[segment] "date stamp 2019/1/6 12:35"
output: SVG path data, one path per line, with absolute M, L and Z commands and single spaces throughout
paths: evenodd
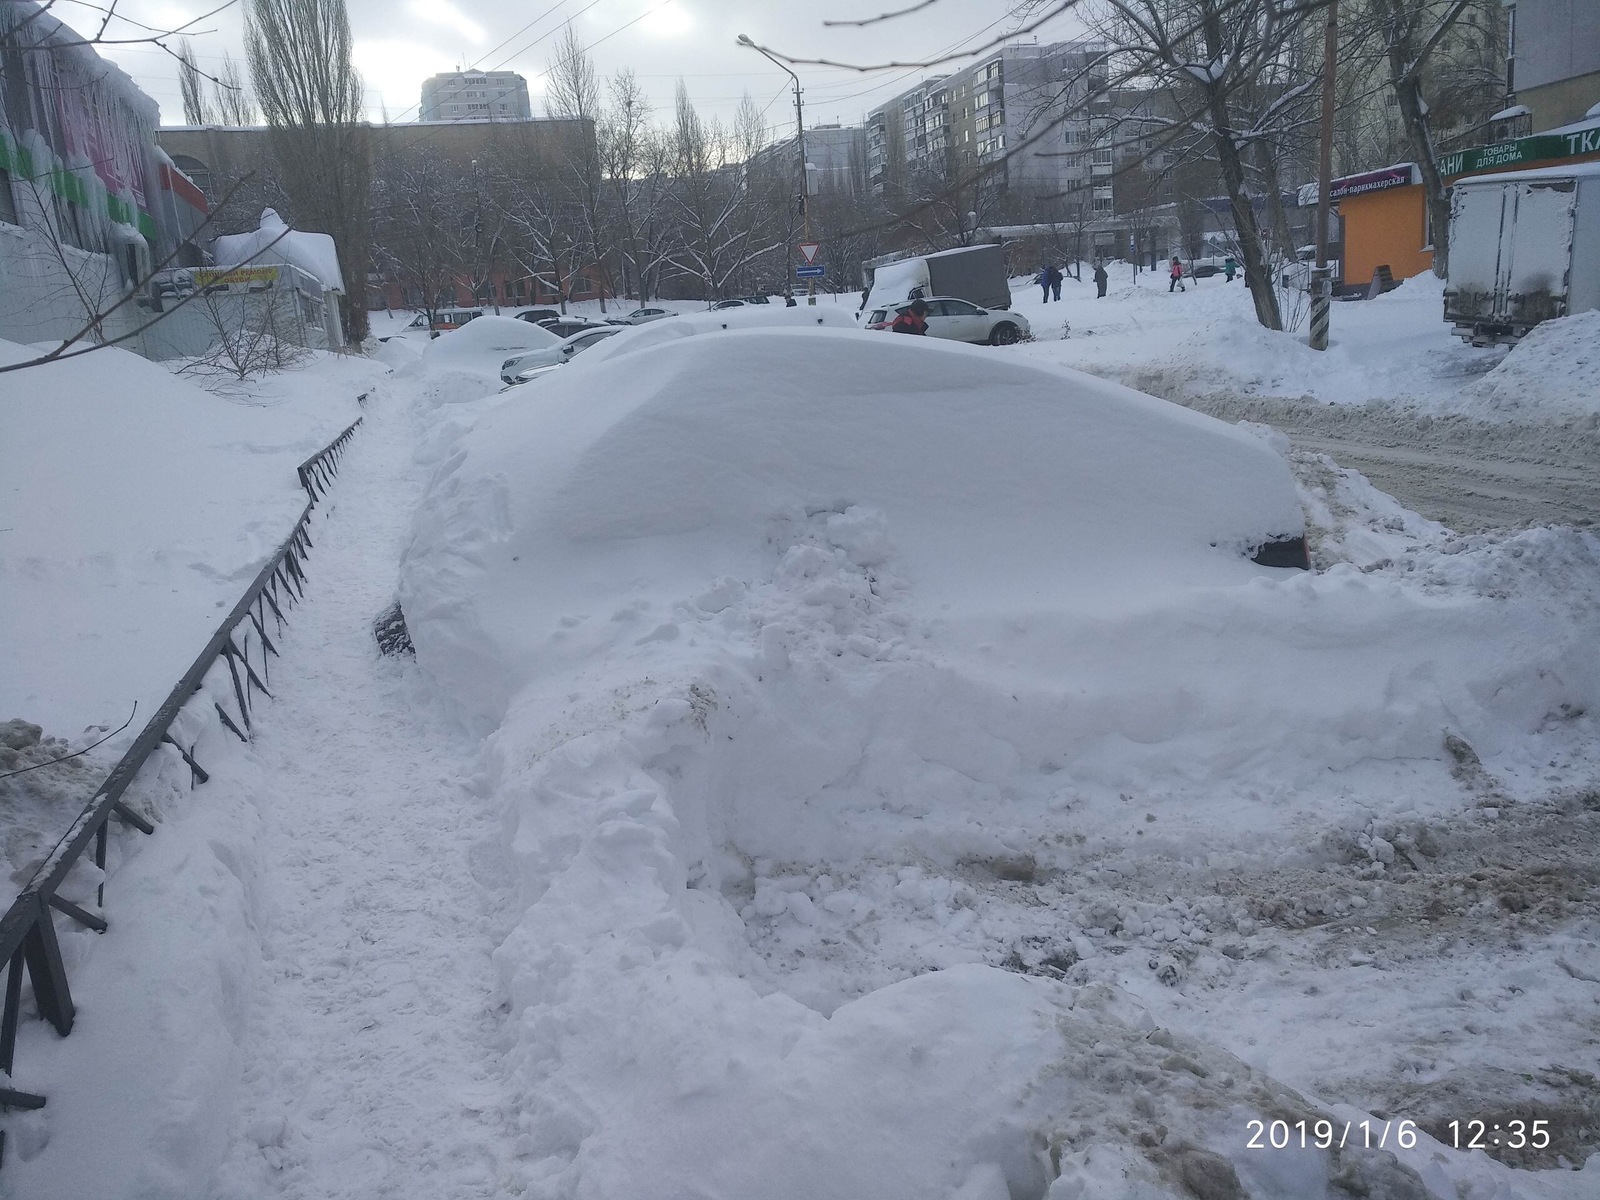
M 1244 1149 L 1313 1149 L 1350 1148 L 1383 1149 L 1390 1148 L 1411 1149 L 1416 1146 L 1420 1132 L 1415 1120 L 1368 1120 L 1336 1122 L 1328 1119 L 1292 1121 L 1252 1119 L 1246 1123 L 1247 1138 Z M 1549 1121 L 1542 1119 L 1523 1121 L 1518 1118 L 1495 1124 L 1475 1119 L 1464 1121 L 1454 1120 L 1444 1124 L 1444 1142 L 1456 1149 L 1542 1149 L 1550 1146 Z

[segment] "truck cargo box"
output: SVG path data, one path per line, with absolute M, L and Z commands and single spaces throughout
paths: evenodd
M 1478 345 L 1516 341 L 1539 322 L 1600 307 L 1600 162 L 1459 179 L 1451 188 L 1450 252 L 1444 303 L 1445 318 L 1463 339 Z

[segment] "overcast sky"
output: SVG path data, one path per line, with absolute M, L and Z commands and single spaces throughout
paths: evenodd
M 867 63 L 922 60 L 957 48 L 976 47 L 1017 27 L 1010 0 L 940 0 L 921 12 L 863 29 L 824 27 L 825 19 L 857 19 L 912 4 L 913 0 L 655 0 L 348 0 L 357 63 L 367 87 L 369 117 L 416 120 L 421 81 L 432 74 L 467 67 L 516 70 L 529 80 L 535 115 L 543 115 L 543 73 L 562 26 L 570 20 L 603 75 L 631 67 L 663 118 L 670 108 L 676 81 L 681 75 L 701 112 L 729 118 L 745 90 L 762 106 L 775 137 L 792 128 L 793 112 L 789 78 L 755 52 L 735 44 L 738 33 L 795 56 Z M 832 68 L 801 66 L 807 123 L 856 123 L 873 106 L 930 72 L 905 68 L 864 74 Z M 133 45 L 101 49 L 161 105 L 164 123 L 182 123 L 182 109 L 174 61 L 152 45 Z M 243 0 L 198 24 L 193 40 L 201 68 L 214 72 L 228 51 L 242 61 Z M 175 28 L 223 1 L 119 0 L 117 12 L 158 28 Z M 98 25 L 99 14 L 74 0 L 59 0 L 54 12 L 82 32 Z M 1081 27 L 1069 13 L 1038 31 L 1041 41 L 1074 36 Z M 114 24 L 107 37 L 142 36 L 128 25 Z

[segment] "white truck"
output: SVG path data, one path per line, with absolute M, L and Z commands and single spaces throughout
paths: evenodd
M 873 268 L 873 284 L 865 308 L 891 306 L 916 296 L 961 298 L 986 309 L 1010 309 L 1011 297 L 1003 247 L 998 244 L 981 244 L 880 263 Z
M 1540 322 L 1600 307 L 1600 161 L 1559 168 L 1553 167 L 1472 177 L 1457 181 L 1451 188 L 1450 251 L 1444 299 L 1444 317 L 1461 338 L 1476 346 L 1515 342 Z

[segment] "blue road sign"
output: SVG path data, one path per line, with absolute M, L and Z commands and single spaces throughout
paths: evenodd
M 825 274 L 825 266 L 819 265 L 796 266 L 795 271 L 796 278 L 810 278 L 823 277 Z

